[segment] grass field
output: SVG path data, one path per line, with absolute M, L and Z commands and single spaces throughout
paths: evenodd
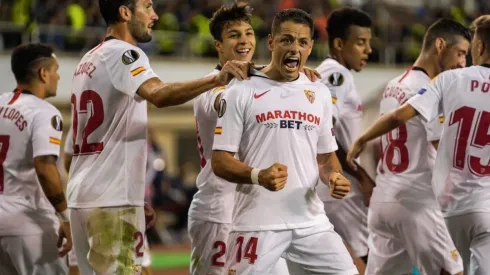
M 156 246 L 151 248 L 151 255 L 152 261 L 151 268 L 153 275 L 189 275 L 190 255 L 190 247 L 186 246 Z

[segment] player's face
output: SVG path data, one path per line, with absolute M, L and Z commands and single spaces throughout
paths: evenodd
M 290 21 L 286 21 L 281 24 L 278 31 L 273 36 L 269 35 L 269 48 L 272 52 L 272 66 L 283 76 L 285 80 L 290 81 L 297 79 L 299 76 L 300 71 L 303 67 L 312 51 L 313 43 L 310 27 L 307 25 Z
M 141 43 L 145 43 L 151 41 L 152 37 L 152 28 L 154 24 L 158 19 L 158 17 L 153 8 L 153 4 L 151 0 L 137 0 L 134 8 L 134 12 L 131 18 L 128 22 L 128 27 L 131 34 L 137 42 Z
M 255 50 L 256 38 L 252 26 L 246 22 L 242 21 L 235 21 L 227 24 L 223 30 L 222 37 L 222 41 L 216 41 L 215 44 L 217 50 L 220 56 L 220 60 L 223 64 L 227 61 L 233 60 L 242 61 L 251 61 Z
M 459 68 L 464 68 L 466 65 L 466 56 L 468 53 L 470 44 L 467 40 L 459 36 L 456 40 L 457 42 L 451 46 L 448 47 L 441 51 L 441 71 L 444 71 Z
M 347 68 L 355 70 L 357 72 L 361 71 L 367 63 L 368 58 L 372 51 L 370 43 L 372 37 L 370 28 L 351 25 L 349 28 L 347 40 L 343 41 L 342 58 L 346 64 Z
M 56 57 L 55 56 L 51 62 L 51 63 L 47 69 L 48 77 L 47 76 L 46 87 L 46 97 L 52 97 L 56 96 L 58 84 L 58 82 L 60 78 L 58 71 L 59 67 L 58 61 Z

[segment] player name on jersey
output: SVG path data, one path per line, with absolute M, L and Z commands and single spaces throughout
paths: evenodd
M 19 130 L 19 131 L 23 131 L 27 126 L 28 124 L 23 115 L 17 110 L 11 107 L 0 107 L 0 116 L 1 118 L 11 120 L 16 125 Z

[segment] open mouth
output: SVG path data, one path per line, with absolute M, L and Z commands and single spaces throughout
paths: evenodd
M 252 49 L 238 49 L 240 50 L 236 50 L 236 53 L 240 55 L 244 56 L 248 55 L 251 50 Z
M 289 57 L 285 59 L 283 63 L 287 69 L 292 70 L 296 70 L 299 66 L 299 58 L 297 57 Z

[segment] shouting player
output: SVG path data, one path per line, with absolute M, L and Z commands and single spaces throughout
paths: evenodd
M 64 274 L 68 271 L 62 258 L 72 247 L 68 210 L 57 165 L 60 149 L 62 130 L 61 113 L 45 99 L 56 95 L 59 76 L 57 59 L 50 47 L 39 44 L 20 45 L 12 52 L 11 65 L 18 87 L 12 92 L 3 93 L 0 98 L 0 273 L 5 275 L 26 274 Z M 56 246 L 61 247 L 64 236 L 67 240 L 59 252 Z M 58 213 L 62 222 L 61 227 L 57 217 L 54 210 Z
M 212 147 L 220 100 L 225 86 L 211 90 L 198 96 L 194 104 L 194 110 L 198 135 L 198 147 L 201 159 L 201 171 L 197 179 L 197 184 L 199 191 L 195 194 L 189 210 L 189 233 L 192 249 L 191 274 L 221 274 L 225 272 L 225 265 L 228 235 L 231 229 L 235 184 L 226 181 L 213 174 L 211 164 Z M 223 6 L 214 13 L 209 26 L 214 39 L 219 58 L 219 64 L 210 75 L 218 74 L 223 64 L 230 60 L 248 61 L 252 59 L 255 49 L 255 35 L 251 23 L 251 16 L 246 5 L 239 6 L 235 5 L 231 7 Z M 282 258 L 272 273 L 284 275 L 288 273 L 283 259 Z M 305 68 L 305 72 L 309 78 L 315 80 L 315 72 Z
M 399 127 L 412 123 L 412 118 L 420 115 L 425 123 L 436 119 L 442 111 L 445 119 L 436 158 L 432 180 L 433 189 L 452 239 L 463 259 L 465 274 L 490 274 L 490 262 L 487 255 L 490 250 L 490 178 L 489 158 L 490 154 L 489 140 L 490 112 L 489 97 L 490 81 L 490 21 L 483 16 L 475 21 L 476 28 L 471 47 L 471 53 L 474 66 L 446 71 L 440 74 L 405 103 L 396 109 L 385 114 L 358 139 L 348 153 L 348 160 L 355 169 L 355 164 L 351 162 L 362 150 L 366 142 L 389 132 Z M 460 35 L 445 38 L 437 35 L 430 47 L 435 47 L 437 52 L 446 50 L 448 55 L 464 55 L 465 33 L 463 30 Z M 411 224 L 409 230 L 413 228 L 423 228 L 422 222 L 439 223 L 433 219 L 441 219 L 428 208 L 420 210 L 421 216 L 407 208 L 408 203 L 402 204 L 397 202 L 390 206 L 413 215 L 423 220 L 420 225 Z M 448 242 L 441 236 L 436 239 L 416 239 L 420 242 L 442 241 L 441 248 L 448 247 Z M 378 221 L 382 219 L 399 220 L 396 216 L 401 214 L 387 216 L 386 212 L 377 217 Z M 398 152 L 402 152 L 406 150 L 405 144 L 396 142 Z M 414 193 L 420 190 L 423 186 L 418 184 L 409 186 Z M 400 140 L 398 136 L 412 134 L 408 131 L 396 136 L 392 134 L 393 140 Z M 397 159 L 393 167 L 402 167 L 403 162 Z M 458 44 L 458 40 L 463 49 L 451 48 Z M 426 257 L 444 257 L 438 253 Z M 457 259 L 457 250 L 450 253 Z M 424 162 L 420 155 L 416 162 Z M 428 228 L 422 232 L 430 229 L 442 231 L 436 228 Z M 408 220 L 412 216 L 403 216 Z M 415 239 L 410 239 L 412 246 Z M 419 178 L 426 182 L 427 178 Z M 403 179 L 398 176 L 398 182 Z M 453 29 L 461 29 L 454 26 Z M 423 190 L 417 194 L 423 194 Z M 385 170 L 387 166 L 383 164 Z
M 366 64 L 368 57 L 371 52 L 370 42 L 371 38 L 371 28 L 372 22 L 369 15 L 360 10 L 352 8 L 342 8 L 333 11 L 328 18 L 327 29 L 331 56 L 324 61 L 317 69 L 322 77 L 321 82 L 327 85 L 332 94 L 333 111 L 335 134 L 339 148 L 337 155 L 345 171 L 346 176 L 352 184 L 351 191 L 346 198 L 339 200 L 333 199 L 329 194 L 328 187 L 319 184 L 318 190 L 319 196 L 324 202 L 326 212 L 335 229 L 352 250 L 353 257 L 360 272 L 364 271 L 367 260 L 368 249 L 367 240 L 368 236 L 367 221 L 368 206 L 374 183 L 367 173 L 361 168 L 357 171 L 352 171 L 345 161 L 346 151 L 361 134 L 363 127 L 362 119 L 363 115 L 362 102 L 356 88 L 351 70 L 360 72 Z
M 332 133 L 332 105 L 329 90 L 322 84 L 311 81 L 300 71 L 312 50 L 313 20 L 306 12 L 296 9 L 288 9 L 280 12 L 275 16 L 268 46 L 272 52 L 272 62 L 248 81 L 236 81 L 229 85 L 221 100 L 218 112 L 219 117 L 215 131 L 212 159 L 213 172 L 224 179 L 237 183 L 233 216 L 233 228 L 228 241 L 227 260 L 230 274 L 269 274 L 281 256 L 285 256 L 291 274 L 315 273 L 328 274 L 358 274 L 356 269 L 339 235 L 335 233 L 325 214 L 322 204 L 315 191 L 319 174 L 325 183 L 330 183 L 333 196 L 340 199 L 348 193 L 350 183 L 340 174 L 341 168 L 334 151 L 338 148 Z
M 119 273 L 140 272 L 143 255 L 145 223 L 145 216 L 149 217 L 149 227 L 154 221 L 154 211 L 149 207 L 144 206 L 144 197 L 147 154 L 147 101 L 158 107 L 163 107 L 181 104 L 212 88 L 227 84 L 233 76 L 241 80 L 247 78 L 249 63 L 232 61 L 226 63 L 218 75 L 183 83 L 163 83 L 153 71 L 145 54 L 136 44 L 150 41 L 152 37 L 152 28 L 158 17 L 154 12 L 152 0 L 99 0 L 99 8 L 104 19 L 108 25 L 107 36 L 103 42 L 84 55 L 74 74 L 72 82 L 72 94 L 73 156 L 67 190 L 75 249 L 79 268 L 82 273 Z
M 437 147 L 442 133 L 443 116 L 428 122 L 415 117 L 393 131 L 381 137 L 381 157 L 378 167 L 376 182 L 369 213 L 370 248 L 367 274 L 408 274 L 414 265 L 423 274 L 441 274 L 441 268 L 448 274 L 456 274 L 463 271 L 461 259 L 457 253 L 448 231 L 432 190 L 431 182 Z M 452 69 L 464 67 L 471 37 L 468 29 L 456 22 L 448 19 L 442 19 L 431 25 L 425 35 L 421 53 L 412 67 L 402 74 L 389 82 L 383 94 L 380 106 L 380 114 L 389 112 L 402 105 L 441 72 Z

